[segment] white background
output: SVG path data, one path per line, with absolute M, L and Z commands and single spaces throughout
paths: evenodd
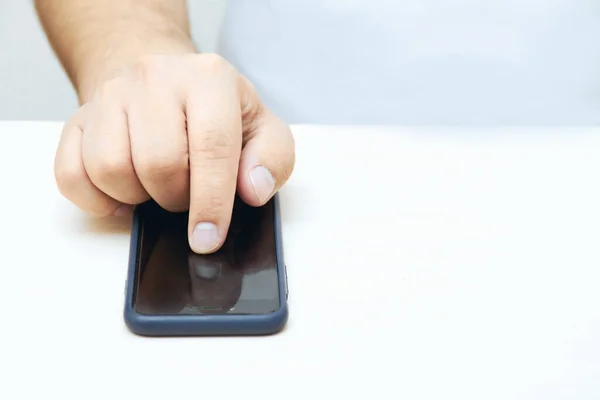
M 281 194 L 284 246 L 289 279 L 290 322 L 281 334 L 264 338 L 221 338 L 153 339 L 136 337 L 125 329 L 122 314 L 129 241 L 128 220 L 95 221 L 85 217 L 58 194 L 52 175 L 53 152 L 62 124 L 0 123 L 0 131 L 13 132 L 10 146 L 0 145 L 0 180 L 3 184 L 0 277 L 0 400 L 58 398 L 62 400 L 123 399 L 293 400 L 297 399 L 468 400 L 598 400 L 600 396 L 600 193 L 600 131 L 581 129 L 540 130 L 528 129 L 464 130 L 295 127 L 298 155 L 295 173 Z M 332 165 L 329 150 L 344 141 L 345 148 Z

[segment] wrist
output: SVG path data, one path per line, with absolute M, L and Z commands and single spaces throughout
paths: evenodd
M 182 33 L 181 35 L 164 35 L 151 37 L 140 35 L 135 36 L 130 34 L 120 40 L 116 38 L 104 47 L 93 52 L 83 52 L 80 57 L 81 61 L 73 80 L 80 104 L 86 103 L 99 85 L 116 74 L 122 69 L 132 66 L 143 56 L 157 54 L 168 54 L 172 55 L 197 53 L 197 51 L 191 39 Z

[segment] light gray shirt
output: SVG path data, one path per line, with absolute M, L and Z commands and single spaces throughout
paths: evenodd
M 600 122 L 600 4 L 593 0 L 242 0 L 230 0 L 230 7 L 224 23 L 219 51 L 255 84 L 266 104 L 290 123 L 349 124 L 596 124 Z

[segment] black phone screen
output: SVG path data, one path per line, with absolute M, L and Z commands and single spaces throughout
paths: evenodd
M 140 230 L 137 259 L 134 307 L 138 313 L 157 315 L 190 314 L 266 314 L 276 311 L 280 305 L 274 218 L 275 208 L 272 201 L 261 207 L 250 207 L 236 197 L 230 226 L 226 240 L 217 252 L 207 255 L 198 255 L 191 250 L 187 237 L 188 213 L 169 213 L 152 201 L 139 206 Z

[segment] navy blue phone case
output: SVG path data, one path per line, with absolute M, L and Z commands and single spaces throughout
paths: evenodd
M 283 329 L 288 319 L 288 307 L 287 302 L 288 294 L 287 273 L 283 256 L 280 209 L 279 204 L 279 197 L 276 193 L 273 199 L 276 258 L 277 263 L 280 305 L 279 309 L 269 314 L 261 314 L 239 315 L 232 314 L 214 315 L 150 315 L 138 313 L 134 308 L 134 302 L 138 249 L 141 224 L 138 209 L 134 212 L 130 246 L 130 252 L 125 295 L 124 320 L 129 330 L 136 334 L 144 336 L 202 336 L 267 335 L 276 333 Z

